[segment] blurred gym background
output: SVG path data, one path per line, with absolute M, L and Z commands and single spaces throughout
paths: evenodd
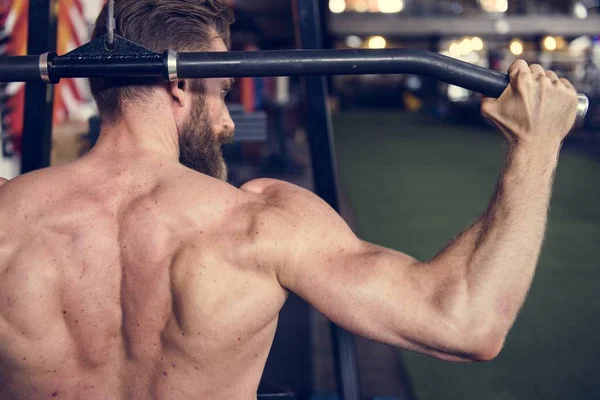
M 586 122 L 566 139 L 557 177 L 547 240 L 532 291 L 501 356 L 490 364 L 464 365 L 448 364 L 359 339 L 358 350 L 363 398 L 396 399 L 600 399 L 600 300 L 595 285 L 600 276 L 600 0 L 321 0 L 325 46 L 331 48 L 410 48 L 430 50 L 504 73 L 517 57 L 540 64 L 567 78 L 592 101 Z M 491 196 L 502 165 L 503 138 L 479 116 L 480 95 L 416 75 L 372 75 L 329 78 L 329 104 L 333 117 L 342 196 L 342 214 L 361 238 L 427 259 L 482 212 Z M 227 102 L 238 128 L 237 142 L 225 149 L 234 186 L 258 177 L 275 177 L 312 189 L 311 155 L 306 141 L 306 105 L 303 78 L 246 78 L 239 79 Z M 279 330 L 265 374 L 263 385 L 294 393 L 298 399 L 336 399 L 329 327 L 323 317 L 293 296 L 283 311 Z M 93 145 L 101 127 L 85 80 L 63 80 L 55 90 L 52 135 L 52 165 L 58 165 L 78 158 Z M 229 0 L 238 20 L 233 27 L 233 50 L 295 49 L 296 37 L 290 0 Z M 11 178 L 20 174 L 25 100 L 25 84 L 0 84 L 1 135 L 0 176 Z M 103 0 L 60 0 L 56 9 L 56 50 L 61 55 L 87 42 Z M 28 10 L 37 0 L 0 0 L 0 53 L 11 55 L 26 55 L 32 30 L 28 28 Z M 46 38 L 50 33 L 41 31 L 33 34 Z

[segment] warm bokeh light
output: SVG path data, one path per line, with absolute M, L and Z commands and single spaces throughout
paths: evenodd
M 484 47 L 484 43 L 482 39 L 478 37 L 465 37 L 451 43 L 448 50 L 448 54 L 453 57 L 462 59 L 466 61 L 466 57 L 470 57 L 470 59 L 474 59 L 473 55 L 476 55 L 475 51 L 481 51 Z M 475 58 L 479 59 L 479 55 Z
M 358 0 L 354 2 L 354 6 L 353 7 L 355 12 L 364 12 L 368 11 L 368 5 L 366 1 L 364 0 Z
M 375 36 L 368 39 L 368 47 L 371 49 L 382 49 L 386 48 L 387 44 L 386 40 L 383 37 L 379 36 Z
M 555 51 L 557 48 L 557 42 L 556 38 L 552 37 L 553 36 L 549 36 L 544 39 L 543 44 L 544 48 L 549 51 Z
M 523 43 L 519 40 L 514 39 L 510 44 L 510 50 L 513 55 L 518 56 L 522 54 L 524 50 Z
M 577 38 L 572 41 L 568 46 L 568 50 L 571 55 L 575 57 L 582 55 L 587 51 L 593 46 L 593 42 L 590 36 L 585 35 Z
M 389 13 L 389 14 L 402 12 L 405 8 L 406 4 L 406 0 L 329 0 L 329 7 L 331 11 L 335 13 L 350 12 L 355 12 L 362 13 L 366 12 L 373 13 Z
M 474 49 L 471 39 L 467 38 L 464 38 L 460 43 L 460 52 L 462 55 L 466 55 L 472 52 Z
M 482 39 L 478 37 L 473 37 L 471 40 L 472 45 L 474 50 L 476 51 L 480 51 L 483 50 L 484 46 L 484 43 Z
M 346 4 L 345 0 L 330 0 L 329 3 L 329 8 L 332 13 L 341 13 L 345 11 L 346 9 Z
M 508 0 L 479 0 L 481 6 L 485 11 L 490 12 L 497 12 L 504 13 L 508 11 Z
M 500 12 L 504 13 L 508 11 L 508 0 L 496 0 L 496 8 L 498 12 Z
M 378 10 L 379 12 L 384 13 L 396 13 L 401 12 L 404 8 L 404 0 L 378 0 L 377 4 Z
M 472 52 L 467 55 L 463 57 L 463 61 L 469 62 L 470 63 L 479 65 L 481 61 L 481 56 L 476 52 Z
M 458 43 L 454 42 L 450 45 L 449 51 L 451 56 L 456 57 L 460 56 L 461 55 L 461 51 L 460 46 Z
M 448 86 L 448 91 L 447 93 L 450 100 L 454 102 L 459 102 L 468 100 L 470 96 L 470 91 L 461 87 L 451 85 Z
M 584 19 L 588 17 L 588 11 L 585 5 L 580 2 L 577 2 L 574 6 L 573 12 L 576 17 L 580 19 Z
M 363 45 L 363 41 L 360 37 L 353 35 L 349 35 L 351 36 L 346 37 L 345 43 L 347 47 L 352 48 L 359 48 Z

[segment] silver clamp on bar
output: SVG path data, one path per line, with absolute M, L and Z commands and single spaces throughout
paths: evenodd
M 53 83 L 49 75 L 49 65 L 48 63 L 49 53 L 45 53 L 41 55 L 40 56 L 39 63 L 40 75 L 41 79 L 46 83 Z
M 576 127 L 580 127 L 582 126 L 586 116 L 589 109 L 589 100 L 587 96 L 583 94 L 578 94 L 577 116 L 575 124 Z
M 179 79 L 178 72 L 178 53 L 174 51 L 170 50 L 165 52 L 163 58 L 163 64 L 165 68 L 165 77 L 170 83 L 178 79 Z

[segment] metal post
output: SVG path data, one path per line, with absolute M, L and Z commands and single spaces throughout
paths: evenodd
M 53 111 L 54 85 L 47 85 L 42 82 L 32 82 L 26 84 L 23 137 L 22 174 L 50 166 L 51 156 L 51 140 Z M 56 50 L 58 0 L 29 0 L 28 42 L 28 54 L 37 55 L 47 52 Z
M 114 48 L 115 32 L 115 27 L 116 23 L 114 15 L 115 7 L 114 0 L 109 0 L 108 3 L 107 31 L 107 46 L 110 50 Z
M 310 145 L 315 189 L 316 193 L 339 213 L 338 181 L 337 166 L 334 147 L 333 132 L 327 97 L 328 92 L 326 79 L 322 77 L 306 77 L 308 119 L 306 128 Z M 361 396 L 360 389 L 355 337 L 332 323 L 332 335 L 338 392 L 340 400 L 360 400 Z M 318 0 L 293 0 L 298 38 L 303 49 L 317 49 L 322 47 L 322 35 Z

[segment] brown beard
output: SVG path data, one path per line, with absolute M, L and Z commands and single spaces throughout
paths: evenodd
M 185 166 L 203 174 L 225 181 L 227 180 L 228 172 L 223 156 L 221 146 L 224 144 L 231 142 L 231 135 L 219 134 L 212 128 L 202 98 L 199 96 L 193 100 L 192 110 L 189 119 L 181 130 L 179 135 L 180 163 Z

